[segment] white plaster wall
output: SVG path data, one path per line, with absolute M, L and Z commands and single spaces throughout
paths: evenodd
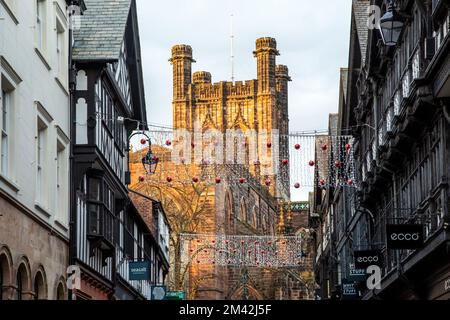
M 68 160 L 69 148 L 67 137 L 69 137 L 69 98 L 67 84 L 67 73 L 61 80 L 65 85 L 57 84 L 56 29 L 57 3 L 65 14 L 66 4 L 64 0 L 47 0 L 46 29 L 46 51 L 42 53 L 48 65 L 47 67 L 36 51 L 35 38 L 36 10 L 35 0 L 25 0 L 15 1 L 14 16 L 17 20 L 17 24 L 5 8 L 4 3 L 0 0 L 0 54 L 7 61 L 22 80 L 13 92 L 15 113 L 15 131 L 11 141 L 14 145 L 13 164 L 13 174 L 10 181 L 17 187 L 18 191 L 0 178 L 0 188 L 12 195 L 21 203 L 67 237 L 69 207 L 67 194 L 65 199 L 60 199 L 67 203 L 67 210 L 63 212 L 58 211 L 56 203 L 56 165 L 57 143 L 58 136 L 67 144 L 66 148 L 65 169 L 69 168 Z M 42 104 L 53 120 L 49 124 L 48 131 L 47 180 L 48 184 L 46 190 L 48 201 L 42 211 L 36 205 L 36 164 L 37 106 L 36 101 Z M 65 19 L 66 32 L 64 45 L 68 49 L 68 23 Z M 67 174 L 65 190 L 69 190 L 68 171 Z M 58 135 L 58 126 L 61 133 Z

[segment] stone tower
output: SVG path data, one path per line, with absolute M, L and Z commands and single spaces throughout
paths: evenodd
M 192 53 L 192 48 L 188 45 L 175 45 L 172 49 L 172 56 L 170 60 L 173 66 L 173 129 L 184 129 L 193 130 L 195 123 L 199 123 L 202 128 L 215 129 L 225 133 L 227 129 L 254 130 L 259 136 L 266 132 L 269 136 L 277 130 L 280 134 L 279 141 L 268 141 L 280 148 L 267 150 L 267 141 L 258 141 L 257 150 L 258 158 L 263 148 L 272 162 L 269 166 L 273 168 L 278 165 L 276 174 L 262 177 L 262 181 L 267 178 L 273 181 L 278 181 L 269 187 L 269 191 L 277 197 L 287 200 L 289 196 L 289 166 L 280 166 L 281 159 L 289 159 L 289 150 L 286 136 L 289 130 L 288 107 L 288 83 L 290 79 L 287 66 L 276 65 L 276 58 L 279 54 L 275 38 L 264 37 L 256 40 L 256 48 L 253 53 L 257 61 L 257 80 L 252 80 L 231 82 L 223 81 L 212 83 L 212 77 L 210 72 L 204 71 L 195 72 L 192 77 L 192 65 L 194 61 Z M 253 172 L 259 169 L 249 168 Z
M 192 117 L 191 110 L 187 107 L 190 103 L 190 95 L 189 90 L 192 79 L 192 65 L 195 61 L 192 57 L 192 48 L 187 45 L 177 45 L 172 48 L 172 58 L 169 60 L 173 66 L 173 117 L 174 129 L 184 128 L 188 129 L 192 129 Z

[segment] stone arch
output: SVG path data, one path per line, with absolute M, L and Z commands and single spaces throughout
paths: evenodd
M 29 261 L 26 256 L 22 256 L 18 261 L 17 265 L 16 276 L 15 280 L 16 290 L 16 294 L 15 298 L 18 300 L 30 300 L 32 297 L 31 274 L 31 270 Z
M 11 298 L 9 290 L 6 290 L 13 286 L 13 261 L 11 253 L 7 246 L 1 246 L 0 249 L 0 300 L 6 300 Z
M 226 220 L 225 224 L 226 228 L 225 229 L 229 232 L 233 231 L 234 229 L 234 223 L 235 217 L 233 207 L 233 198 L 231 193 L 229 190 L 226 192 L 225 201 L 225 214 Z
M 60 276 L 56 281 L 54 297 L 55 300 L 66 300 L 67 298 L 67 288 L 66 279 L 62 276 Z
M 34 274 L 33 281 L 33 286 L 34 298 L 37 300 L 44 300 L 48 299 L 48 290 L 47 279 L 44 267 L 40 265 Z
M 250 284 L 248 284 L 247 287 L 248 294 L 249 296 L 249 300 L 257 301 L 264 300 L 264 298 L 262 294 L 255 288 Z M 230 297 L 231 300 L 243 300 L 244 288 L 241 284 L 232 294 Z

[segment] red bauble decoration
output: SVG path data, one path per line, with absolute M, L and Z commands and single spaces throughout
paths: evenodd
M 246 182 L 246 179 L 244 178 L 240 178 L 239 181 L 242 185 L 243 184 Z
M 325 143 L 324 146 L 323 144 L 321 148 L 324 152 L 325 151 L 329 148 L 328 147 Z
M 295 147 L 296 150 L 300 150 L 301 146 L 300 144 L 296 144 Z
M 219 177 L 218 176 L 215 180 L 216 184 L 220 184 L 221 182 L 221 178 Z
M 271 149 L 270 148 L 272 147 L 272 143 L 270 142 L 267 143 L 267 148 Z
M 167 182 L 170 182 L 168 183 L 172 182 L 172 178 L 170 176 L 168 177 L 167 178 Z
M 199 178 L 197 177 L 193 177 L 192 180 L 195 184 L 196 183 L 199 181 Z
M 265 185 L 268 186 L 272 185 L 271 184 L 271 183 L 270 179 L 266 179 L 265 181 Z
M 346 144 L 345 147 L 346 151 L 350 151 L 351 147 L 351 145 L 350 144 Z
M 351 186 L 354 184 L 353 180 L 351 179 L 350 178 L 347 182 L 348 185 Z
M 289 164 L 289 160 L 287 159 L 283 159 L 282 162 L 283 165 L 288 165 Z
M 172 142 L 170 140 L 166 140 L 166 146 L 171 146 Z
M 338 160 L 335 161 L 335 166 L 336 168 L 340 168 L 341 166 L 341 162 Z
M 140 142 L 143 146 L 144 145 L 147 143 L 147 140 L 143 138 L 140 140 Z
M 312 159 L 309 163 L 309 166 L 313 167 L 315 164 L 315 163 Z
M 297 189 L 301 188 L 300 187 L 300 183 L 295 183 L 294 187 Z
M 320 185 L 323 186 L 325 185 L 326 181 L 323 179 L 320 180 Z
M 139 178 L 138 178 L 140 182 L 144 182 L 145 180 L 144 176 L 139 176 Z

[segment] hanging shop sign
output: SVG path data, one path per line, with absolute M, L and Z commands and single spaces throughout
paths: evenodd
M 156 285 L 158 286 L 152 286 L 151 289 L 151 300 L 162 300 L 166 299 L 167 290 L 166 286 L 160 285 Z
M 341 289 L 342 287 L 342 299 L 345 300 L 349 300 L 358 299 L 359 297 L 359 293 L 354 283 L 346 279 L 343 279 Z
M 367 269 L 369 266 L 374 265 L 381 267 L 381 262 L 382 258 L 381 251 L 379 250 L 366 250 L 362 251 L 356 251 L 354 252 L 355 260 L 355 268 L 358 269 Z
M 348 280 L 350 281 L 357 282 L 361 282 L 366 281 L 367 277 L 367 272 L 365 268 L 363 269 L 359 269 L 355 268 L 354 264 L 351 264 L 350 267 L 349 275 Z
M 150 280 L 150 262 L 148 261 L 142 261 L 140 262 L 129 262 L 129 279 L 132 280 L 142 281 L 145 280 Z
M 387 225 L 386 228 L 387 245 L 388 249 L 418 249 L 422 247 L 424 242 L 423 225 L 415 224 L 404 224 L 400 225 Z
M 165 296 L 165 300 L 185 300 L 185 292 L 181 291 L 168 291 Z

